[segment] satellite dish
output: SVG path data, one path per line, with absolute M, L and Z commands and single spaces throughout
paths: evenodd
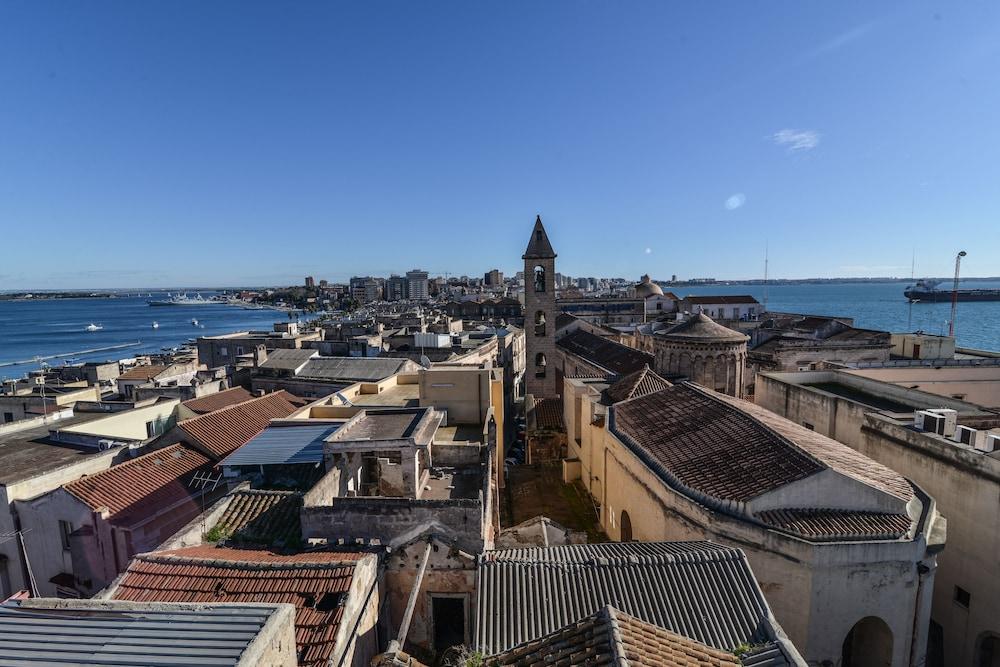
M 422 367 L 426 369 L 430 368 L 432 364 L 430 359 L 425 355 L 421 355 L 419 363 Z

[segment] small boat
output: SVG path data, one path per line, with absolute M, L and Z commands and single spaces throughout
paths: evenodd
M 191 323 L 194 326 L 198 326 L 199 324 L 198 320 L 196 318 L 192 318 Z
M 93 323 L 91 323 L 86 327 L 86 331 L 91 332 L 95 332 L 103 329 L 103 325 L 97 325 Z
M 159 326 L 158 322 L 154 321 L 153 321 L 152 325 L 151 325 L 153 329 L 155 329 L 159 328 Z

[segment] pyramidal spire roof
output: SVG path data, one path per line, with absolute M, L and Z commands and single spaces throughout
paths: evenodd
M 550 243 L 539 215 L 536 219 L 528 245 L 522 259 L 551 259 L 557 256 Z

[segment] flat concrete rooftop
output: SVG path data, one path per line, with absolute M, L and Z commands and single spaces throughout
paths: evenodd
M 466 467 L 435 467 L 430 469 L 430 476 L 420 499 L 431 500 L 477 499 L 483 484 L 482 466 L 468 466 Z
M 85 423 L 108 415 L 101 413 L 94 413 L 51 422 L 45 425 L 0 436 L 0 484 L 7 485 L 28 479 L 82 460 L 86 457 L 100 454 L 97 448 L 70 445 L 53 441 L 50 437 L 50 430 Z
M 430 408 L 400 408 L 402 409 L 365 410 L 359 413 L 345 424 L 336 432 L 327 438 L 327 442 L 348 443 L 358 441 L 381 440 L 396 440 L 416 438 L 421 435 L 420 426 L 431 411 Z M 425 438 L 427 429 L 423 429 Z
M 439 427 L 435 433 L 434 442 L 444 444 L 458 442 L 482 442 L 482 425 L 468 424 L 454 424 L 456 425 L 443 426 Z
M 419 384 L 397 384 L 377 394 L 361 394 L 351 400 L 354 405 L 364 406 L 407 407 L 419 407 Z
M 856 388 L 836 382 L 817 382 L 813 383 L 805 383 L 801 386 L 815 388 L 846 399 L 858 402 L 881 411 L 902 413 L 911 412 L 918 408 L 872 394 Z

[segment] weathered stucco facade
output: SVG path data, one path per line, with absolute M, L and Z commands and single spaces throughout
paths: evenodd
M 946 664 L 967 665 L 996 664 L 987 658 L 1000 656 L 1000 562 L 995 555 L 1000 552 L 1000 513 L 996 512 L 1000 489 L 1000 459 L 938 435 L 913 429 L 913 408 L 947 407 L 958 410 L 959 421 L 981 426 L 1000 425 L 999 419 L 974 405 L 842 372 L 760 374 L 757 380 L 757 401 L 766 408 L 836 439 L 913 480 L 934 497 L 941 512 L 948 518 L 947 547 L 939 556 L 933 598 L 932 625 L 940 629 L 935 655 L 929 655 L 929 665 L 937 658 Z M 821 389 L 836 380 L 860 391 L 854 400 Z M 910 412 L 892 412 L 889 404 L 871 405 L 878 400 L 908 405 Z

